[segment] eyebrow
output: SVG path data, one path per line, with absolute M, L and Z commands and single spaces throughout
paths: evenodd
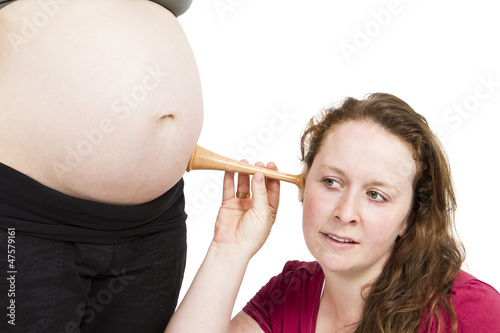
M 384 182 L 376 180 L 373 180 L 373 181 L 369 183 L 371 185 L 385 187 L 394 190 L 398 195 L 400 192 L 397 187 L 394 186 Z
M 334 172 L 339 174 L 343 176 L 346 176 L 345 172 L 343 170 L 333 166 L 328 166 L 324 165 L 326 166 L 321 166 L 322 169 L 327 169 Z
M 368 185 L 379 186 L 388 188 L 392 189 L 399 194 L 400 192 L 398 188 L 393 185 L 387 183 L 376 179 L 374 179 L 369 182 L 368 181 Z M 347 175 L 343 170 L 338 168 L 334 166 L 322 166 L 321 168 L 330 170 L 344 177 L 347 177 Z

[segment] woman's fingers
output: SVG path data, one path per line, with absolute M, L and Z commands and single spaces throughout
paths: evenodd
M 265 179 L 263 173 L 257 172 L 254 176 L 252 180 L 253 207 L 258 212 L 263 216 L 267 215 L 269 210 L 268 203 L 267 192 Z
M 235 184 L 234 173 L 226 172 L 224 180 L 223 192 L 224 200 L 217 218 L 216 229 L 214 237 L 214 242 L 219 243 L 230 243 L 236 246 L 236 249 L 241 249 L 242 253 L 252 256 L 257 252 L 264 243 L 268 236 L 272 226 L 275 220 L 279 198 L 279 181 L 265 178 L 263 172 L 257 172 L 252 177 L 247 174 L 238 174 L 238 185 Z M 252 198 L 241 195 L 235 197 L 235 188 L 240 192 L 246 194 L 252 193 Z M 273 162 L 267 165 L 272 169 L 277 169 Z M 264 167 L 263 163 L 256 163 L 257 166 Z
M 268 203 L 270 208 L 270 212 L 275 219 L 277 212 L 279 203 L 280 191 L 280 181 L 278 180 L 268 178 L 267 180 L 266 178 L 266 185 L 267 189 Z M 267 166 L 268 169 L 276 170 L 277 171 L 278 170 L 276 166 L 273 162 L 269 162 Z
M 258 186 L 254 189 L 259 190 L 261 195 L 264 195 L 268 197 L 260 196 L 261 200 L 266 200 L 258 203 L 257 205 L 262 209 L 267 209 L 267 205 L 270 205 L 271 213 L 274 217 L 278 208 L 280 183 L 278 180 L 263 177 L 265 176 L 259 172 L 253 175 L 259 184 L 262 182 L 262 187 Z M 223 190 L 223 200 L 225 201 L 235 197 L 235 189 L 236 187 L 236 194 L 241 194 L 240 198 L 248 198 L 244 195 L 250 196 L 250 193 L 255 193 L 253 186 L 250 181 L 250 175 L 242 173 L 238 173 L 238 179 L 235 187 L 234 173 L 235 172 L 226 172 L 224 177 Z M 278 170 L 276 166 L 273 162 L 267 164 L 267 169 Z M 254 165 L 261 167 L 266 167 L 262 162 L 258 162 Z M 242 162 L 249 163 L 245 160 L 242 160 Z M 264 202 L 266 206 L 264 208 Z
M 247 174 L 242 173 L 238 173 L 238 177 L 237 192 L 246 195 L 250 195 L 250 176 Z M 248 165 L 248 161 L 244 160 L 242 160 L 243 163 L 247 163 Z
M 279 181 L 271 179 L 265 179 L 264 174 L 259 172 L 254 175 L 252 182 L 253 203 L 253 207 L 264 216 L 271 214 L 271 217 L 274 219 L 276 211 L 270 208 L 270 204 L 269 200 L 268 195 L 272 195 L 272 200 L 276 200 L 276 184 L 279 192 Z M 269 163 L 267 166 L 276 169 L 274 163 Z M 265 165 L 259 162 L 255 165 L 262 167 Z M 273 191 L 268 194 L 268 186 Z
M 229 200 L 229 199 L 233 198 L 235 194 L 234 177 L 234 172 L 230 172 L 226 171 L 224 175 L 223 186 L 223 201 Z

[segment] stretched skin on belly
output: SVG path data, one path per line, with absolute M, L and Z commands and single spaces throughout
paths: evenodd
M 176 18 L 164 8 L 147 0 L 128 1 L 98 0 L 72 1 L 60 6 L 59 11 L 33 37 L 16 44 L 12 42 L 12 36 L 23 36 L 23 22 L 33 17 L 41 9 L 36 1 L 17 1 L 0 10 L 0 73 L 0 161 L 55 189 L 67 194 L 98 201 L 120 204 L 135 204 L 150 201 L 165 192 L 181 178 L 201 132 L 203 109 L 200 83 L 195 59 L 185 35 Z

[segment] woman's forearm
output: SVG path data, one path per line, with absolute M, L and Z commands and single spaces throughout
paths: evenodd
M 234 174 L 226 172 L 224 180 L 223 193 L 223 201 L 217 218 L 213 240 L 205 258 L 186 295 L 167 326 L 166 333 L 183 333 L 199 332 L 208 333 L 227 333 L 230 324 L 233 307 L 250 258 L 257 252 L 267 239 L 275 219 L 279 201 L 279 181 L 275 180 L 264 181 L 264 175 L 257 172 L 252 179 L 251 186 L 252 198 L 235 198 Z M 248 175 L 239 174 L 237 191 L 247 193 L 250 181 Z M 268 168 L 277 169 L 274 164 L 269 163 Z
M 231 246 L 212 243 L 205 258 L 186 295 L 169 323 L 165 333 L 201 332 L 208 333 L 212 332 L 216 333 L 227 332 L 237 294 L 250 258 Z

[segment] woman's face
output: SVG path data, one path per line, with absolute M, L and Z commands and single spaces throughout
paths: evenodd
M 384 130 L 381 126 L 368 122 L 349 122 L 340 125 L 327 135 L 323 144 L 316 156 L 308 174 L 303 196 L 303 228 L 306 245 L 325 271 L 343 273 L 353 276 L 361 276 L 376 277 L 381 271 L 398 236 L 402 236 L 405 232 L 406 222 L 410 212 L 413 196 L 412 182 L 416 172 L 416 167 L 410 149 L 400 139 Z

